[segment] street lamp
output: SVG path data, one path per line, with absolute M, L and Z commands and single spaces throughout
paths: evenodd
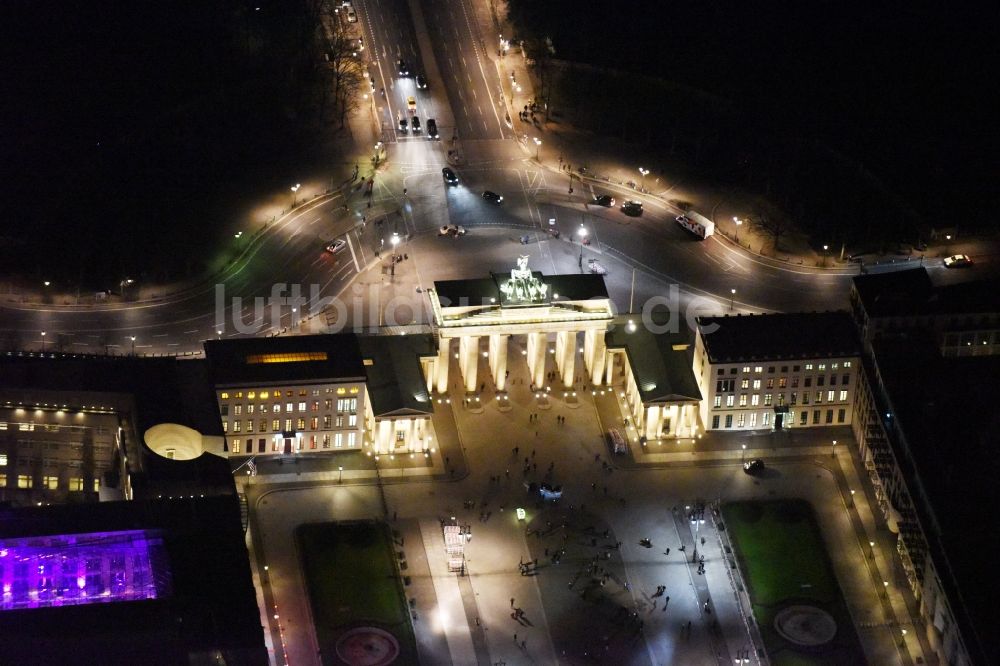
M 745 463 L 745 453 L 747 448 L 747 444 L 742 444 L 742 457 L 741 462 Z
M 732 287 L 731 291 L 731 295 L 730 308 L 729 307 L 730 312 L 733 312 L 734 306 L 734 301 L 736 293 L 736 289 Z
M 741 219 L 734 215 L 733 219 L 735 226 L 735 241 L 738 245 L 738 237 L 739 227 L 744 223 Z
M 339 466 L 339 476 L 338 483 L 342 483 L 342 476 L 344 468 L 343 466 Z
M 824 268 L 827 264 L 828 250 L 828 245 L 824 244 L 823 247 L 824 254 L 823 257 L 823 264 Z
M 392 248 L 392 254 L 391 277 L 394 277 L 395 271 L 395 266 L 397 262 L 397 254 L 396 249 L 400 241 L 399 233 L 394 231 L 390 241 Z
M 542 142 L 538 137 L 534 137 L 533 140 L 536 146 L 536 153 L 535 158 L 537 162 L 539 158 L 539 152 L 540 146 Z
M 578 229 L 577 234 L 580 238 L 580 252 L 578 265 L 582 269 L 583 250 L 586 240 L 588 236 L 588 230 L 581 224 L 580 228 Z
M 44 354 L 45 346 L 45 339 L 46 333 L 45 331 L 41 331 L 41 341 L 42 351 Z
M 642 168 L 644 167 L 639 167 L 639 171 L 641 175 L 640 191 L 644 191 L 644 182 L 646 175 L 651 172 L 647 169 Z
M 300 183 L 295 184 L 297 185 L 291 186 L 292 198 L 292 205 L 294 208 L 296 201 L 296 194 L 297 192 L 300 188 Z
M 831 453 L 831 457 L 835 457 L 835 448 L 837 444 L 837 440 L 833 439 L 835 440 L 832 440 Z
M 136 336 L 132 335 L 131 337 L 130 335 L 131 345 L 131 353 L 134 357 L 135 353 L 135 346 Z

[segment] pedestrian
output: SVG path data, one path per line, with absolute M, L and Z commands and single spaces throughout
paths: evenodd
M 518 640 L 518 636 L 516 632 L 514 635 L 514 640 L 515 644 L 516 644 Z
M 510 598 L 510 607 L 512 608 L 514 607 L 514 603 L 515 599 L 514 598 Z
M 670 549 L 671 548 L 667 547 L 664 552 L 664 555 L 669 555 L 670 551 Z
M 521 648 L 524 650 L 526 650 L 526 641 L 524 640 L 522 640 L 521 644 Z
M 515 456 L 517 456 L 519 453 L 519 446 L 515 446 L 514 449 Z

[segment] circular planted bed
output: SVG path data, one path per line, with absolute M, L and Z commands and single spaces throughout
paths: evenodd
M 805 647 L 817 647 L 829 643 L 837 633 L 837 624 L 833 617 L 827 612 L 814 606 L 804 605 L 794 605 L 777 612 L 773 623 L 776 630 L 783 638 L 797 645 Z
M 399 643 L 394 636 L 384 630 L 373 627 L 357 627 L 346 632 L 337 640 L 336 649 L 338 657 L 344 662 L 353 666 L 387 666 L 395 661 L 400 653 Z

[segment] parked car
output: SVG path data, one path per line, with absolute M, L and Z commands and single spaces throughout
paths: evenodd
M 418 89 L 426 90 L 428 87 L 426 79 L 423 75 L 419 74 L 415 78 L 415 84 Z
M 407 118 L 403 117 L 399 119 L 399 131 L 404 132 L 404 133 L 408 131 L 408 122 Z
M 610 449 L 613 454 L 624 454 L 628 452 L 627 443 L 621 432 L 616 428 L 611 428 L 607 434 L 607 441 Z
M 601 195 L 594 198 L 592 202 L 593 204 L 605 207 L 613 207 L 617 201 L 612 196 L 608 195 Z
M 487 201 L 497 204 L 501 204 L 503 200 L 503 196 L 494 192 L 487 190 L 482 193 L 482 198 Z
M 641 201 L 629 200 L 622 205 L 622 210 L 626 215 L 633 216 L 641 216 L 643 211 L 643 205 Z
M 446 225 L 442 225 L 439 229 L 439 236 L 446 236 L 450 235 L 455 237 L 465 235 L 467 232 L 463 226 L 459 225 L 448 224 Z
M 754 475 L 764 470 L 765 465 L 762 459 L 753 459 L 752 460 L 748 460 L 743 463 L 744 472 L 749 475 Z
M 448 167 L 444 167 L 442 170 L 442 174 L 444 179 L 446 183 L 450 185 L 456 185 L 459 181 L 458 177 L 452 169 Z
M 439 137 L 438 131 L 435 119 L 432 118 L 427 120 L 427 135 L 429 139 L 438 139 Z
M 967 255 L 961 254 L 957 254 L 944 258 L 943 263 L 946 268 L 955 268 L 968 267 L 973 264 L 972 260 Z
M 346 245 L 346 241 L 343 239 L 337 239 L 326 245 L 325 250 L 331 254 L 335 254 L 342 250 Z

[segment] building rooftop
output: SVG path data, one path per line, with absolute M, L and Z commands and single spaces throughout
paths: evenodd
M 134 593 L 122 594 L 114 574 L 85 578 L 78 562 L 69 580 L 54 575 L 48 580 L 54 596 L 57 590 L 73 604 L 42 606 L 43 593 L 29 594 L 30 603 L 0 610 L 0 663 L 71 663 L 90 660 L 103 664 L 151 664 L 216 663 L 218 650 L 226 663 L 264 666 L 269 663 L 240 518 L 239 504 L 235 496 L 225 497 L 123 502 L 0 509 L 0 556 L 30 561 L 39 560 L 63 568 L 85 549 L 86 559 L 109 559 L 112 573 L 117 559 L 138 556 L 147 573 L 140 601 Z M 76 589 L 97 592 L 93 603 Z M 29 577 L 25 584 L 43 586 L 42 579 Z M 62 557 L 48 557 L 54 551 L 61 552 Z
M 102 393 L 115 393 L 133 397 L 135 408 L 135 431 L 140 436 L 150 426 L 160 423 L 175 423 L 195 429 L 205 435 L 222 436 L 221 425 L 205 362 L 199 359 L 158 358 L 79 355 L 55 353 L 43 354 L 8 352 L 0 356 L 0 387 L 25 391 L 54 391 L 66 394 L 64 401 L 72 408 L 92 404 L 93 398 L 87 394 Z
M 427 333 L 418 335 L 360 336 L 359 340 L 367 380 L 366 384 L 373 412 L 376 417 L 396 415 L 401 416 L 418 414 L 423 415 L 433 412 L 431 399 L 420 363 L 421 357 L 436 357 L 437 353 L 433 337 Z
M 685 326 L 681 332 L 653 334 L 637 317 L 617 317 L 610 331 L 606 335 L 607 348 L 625 350 L 643 401 L 647 403 L 686 400 L 698 400 L 702 397 L 692 368 L 691 331 Z M 629 320 L 635 320 L 635 328 L 628 325 Z
M 841 311 L 827 312 L 699 317 L 697 321 L 710 361 L 717 363 L 859 356 L 861 351 L 854 323 L 848 313 Z
M 909 270 L 857 276 L 853 278 L 854 290 L 861 305 L 869 317 L 998 312 L 1000 308 L 1000 300 L 997 296 L 1000 291 L 1000 281 L 994 279 L 965 282 L 935 287 L 924 267 Z
M 907 447 L 900 462 L 907 479 L 935 564 L 945 560 L 951 568 L 941 572 L 944 584 L 958 589 L 948 591 L 949 598 L 966 609 L 954 609 L 973 630 L 962 629 L 968 641 L 977 636 L 983 655 L 1000 653 L 1000 639 L 987 619 L 994 615 L 993 605 L 1000 594 L 1000 585 L 992 571 L 998 541 L 992 527 L 1000 523 L 1000 490 L 995 465 L 990 464 L 996 457 L 996 434 L 1000 429 L 1000 411 L 996 410 L 995 385 L 1000 373 L 1000 356 L 962 357 L 942 357 L 930 332 L 916 332 L 873 343 L 874 358 L 890 402 L 891 416 L 883 419 L 885 426 L 903 431 Z M 975 655 L 976 645 L 968 647 Z
M 332 381 L 362 381 L 365 375 L 357 339 L 353 333 L 263 338 L 243 338 L 224 340 L 209 340 L 205 342 L 205 351 L 209 366 L 211 379 L 216 386 L 235 386 L 253 384 L 301 383 Z

